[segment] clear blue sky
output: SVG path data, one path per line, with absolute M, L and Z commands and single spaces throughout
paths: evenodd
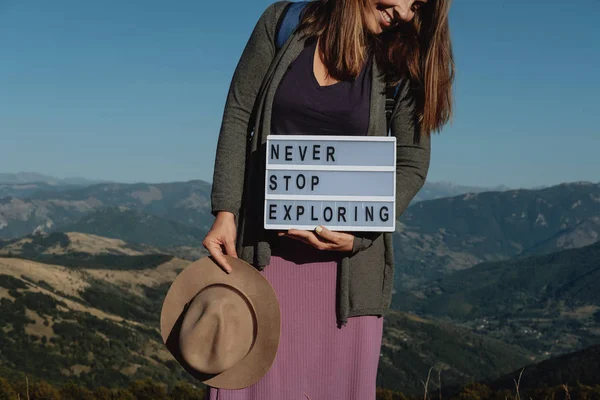
M 0 0 L 0 172 L 36 171 L 59 177 L 75 176 L 131 182 L 160 182 L 199 179 L 211 181 L 215 147 L 228 85 L 239 56 L 256 21 L 270 0 L 232 0 L 227 2 L 132 0 L 123 1 L 39 0 Z M 458 72 L 455 91 L 456 111 L 453 123 L 434 137 L 429 180 L 488 186 L 504 184 L 517 188 L 582 180 L 600 182 L 600 99 L 600 1 L 518 0 L 454 0 L 450 21 Z

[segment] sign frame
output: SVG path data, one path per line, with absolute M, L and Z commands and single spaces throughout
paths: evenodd
M 317 225 L 267 224 L 267 217 L 268 213 L 267 206 L 269 200 L 284 200 L 293 201 L 297 200 L 318 201 L 328 201 L 373 203 L 392 202 L 391 214 L 392 218 L 392 225 L 387 227 L 375 226 L 346 226 L 320 223 L 332 231 L 365 232 L 394 232 L 396 227 L 396 174 L 396 159 L 397 155 L 396 138 L 392 136 L 357 136 L 335 135 L 268 135 L 266 141 L 266 156 L 264 199 L 263 211 L 264 215 L 263 228 L 267 230 L 286 230 L 290 229 L 307 230 L 314 230 Z M 393 172 L 393 196 L 370 196 L 316 195 L 292 194 L 288 195 L 274 194 L 268 194 L 269 172 L 274 170 L 330 171 L 352 171 Z M 292 141 L 296 142 L 301 141 L 368 142 L 393 142 L 393 166 L 355 166 L 333 165 L 302 165 L 292 162 L 288 164 L 284 163 L 273 164 L 269 162 L 270 157 L 269 152 L 272 141 Z

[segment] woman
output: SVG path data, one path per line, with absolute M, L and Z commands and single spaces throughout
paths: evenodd
M 258 268 L 275 289 L 280 303 L 282 331 L 278 351 L 272 367 L 256 384 L 241 390 L 222 390 L 209 388 L 209 399 L 366 399 L 375 397 L 376 377 L 382 337 L 383 315 L 390 305 L 393 281 L 393 254 L 391 233 L 332 232 L 322 226 L 310 231 L 271 232 L 263 229 L 266 136 L 270 134 L 387 135 L 385 108 L 386 83 L 400 86 L 400 90 L 392 114 L 390 128 L 397 141 L 396 217 L 400 216 L 424 183 L 429 167 L 431 133 L 440 129 L 451 117 L 454 67 L 448 25 L 449 0 L 316 0 L 306 6 L 297 30 L 279 51 L 275 46 L 277 23 L 288 2 L 276 2 L 266 9 L 256 25 L 237 66 L 228 94 L 216 154 L 212 198 L 212 213 L 217 217 L 203 244 L 225 271 L 232 271 L 222 254 L 238 256 Z

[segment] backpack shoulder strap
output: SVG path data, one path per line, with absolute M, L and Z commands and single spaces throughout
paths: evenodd
M 300 16 L 303 9 L 307 5 L 308 1 L 301 1 L 297 2 L 291 2 L 287 4 L 280 17 L 276 26 L 276 48 L 279 49 L 282 47 L 298 25 L 300 21 Z
M 398 95 L 401 84 L 400 86 L 399 84 L 395 86 L 390 85 L 386 85 L 386 93 L 385 110 L 386 122 L 387 132 L 390 133 L 390 126 L 391 118 L 395 105 Z

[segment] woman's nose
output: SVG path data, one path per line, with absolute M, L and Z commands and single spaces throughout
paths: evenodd
M 407 1 L 402 3 L 402 5 L 394 7 L 394 13 L 397 14 L 393 17 L 399 19 L 405 22 L 410 22 L 414 16 L 414 13 L 412 9 L 412 1 Z

